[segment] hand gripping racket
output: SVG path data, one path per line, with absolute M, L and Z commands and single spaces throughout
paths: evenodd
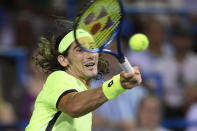
M 125 58 L 122 52 L 120 40 L 120 36 L 121 26 L 123 18 L 123 8 L 122 4 L 120 0 L 91 0 L 84 7 L 76 18 L 74 22 L 74 37 L 76 41 L 77 44 L 84 50 L 88 52 L 102 52 L 110 54 L 114 56 L 118 59 L 121 69 L 126 72 L 134 72 L 134 70 L 128 61 L 126 57 Z M 93 38 L 94 42 L 79 42 L 77 35 L 77 29 L 81 29 L 89 33 Z M 116 36 L 117 38 L 117 52 L 114 52 L 106 48 Z

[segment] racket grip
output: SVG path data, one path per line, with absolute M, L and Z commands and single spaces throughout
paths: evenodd
M 134 72 L 134 70 L 132 66 L 130 64 L 127 58 L 125 56 L 124 59 L 125 61 L 123 63 L 119 63 L 122 70 L 126 72 Z

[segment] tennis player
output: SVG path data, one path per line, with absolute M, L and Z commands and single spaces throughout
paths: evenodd
M 47 72 L 51 72 L 46 81 L 42 90 L 39 94 L 36 100 L 34 110 L 30 122 L 26 128 L 26 131 L 91 131 L 92 121 L 92 112 L 104 103 L 115 98 L 119 95 L 127 90 L 132 88 L 141 84 L 142 80 L 138 67 L 134 67 L 134 73 L 126 72 L 122 72 L 113 77 L 112 79 L 103 83 L 102 87 L 94 88 L 90 89 L 90 85 L 91 79 L 96 77 L 99 71 L 100 72 L 106 73 L 108 68 L 106 63 L 102 58 L 102 62 L 99 53 L 89 53 L 84 51 L 76 44 L 74 39 L 72 30 L 68 30 L 64 35 L 57 38 L 56 42 L 49 42 L 46 38 L 41 38 L 41 43 L 39 47 L 39 55 L 35 59 L 36 64 L 43 68 Z M 93 42 L 91 35 L 85 31 L 81 31 L 77 30 L 79 42 Z

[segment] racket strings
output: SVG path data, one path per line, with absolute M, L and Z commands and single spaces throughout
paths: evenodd
M 103 32 L 98 32 L 97 39 L 94 41 L 99 42 L 99 45 L 102 46 L 104 42 L 105 44 L 118 29 L 118 26 L 120 22 L 121 16 L 119 12 L 120 8 L 117 7 L 119 6 L 114 6 L 118 8 L 114 8 L 112 5 L 111 8 L 112 9 L 114 9 L 110 11 L 115 13 L 111 13 L 106 17 L 108 17 L 112 20 L 113 24 L 107 29 Z M 105 26 L 105 25 L 106 24 L 102 25 Z
M 79 43 L 83 46 L 88 49 L 96 49 L 101 47 L 107 42 L 108 42 L 113 35 L 113 34 L 119 30 L 119 25 L 122 17 L 121 12 L 120 6 L 119 5 L 118 0 L 112 0 L 108 1 L 104 0 L 98 0 L 92 4 L 83 14 L 78 24 L 78 28 L 83 29 L 87 31 L 91 34 L 92 34 L 94 40 L 94 43 L 88 43 L 88 46 L 87 48 L 85 44 L 84 46 L 83 43 Z M 99 26 L 94 29 L 97 31 L 94 35 L 91 31 L 98 22 L 98 24 Z M 102 11 L 103 7 L 105 12 L 106 10 L 104 17 L 99 18 L 100 13 L 101 14 L 103 10 Z M 85 21 L 88 18 L 89 21 L 90 19 L 90 23 L 86 24 Z M 88 16 L 93 15 L 91 19 L 91 16 L 89 20 Z M 98 15 L 97 17 L 94 15 Z M 106 23 L 109 22 L 111 23 Z
M 118 30 L 118 23 L 119 25 L 120 21 L 116 19 L 120 19 L 121 17 L 122 16 L 118 16 L 113 19 L 115 19 L 117 20 L 112 22 L 115 23 L 107 30 L 104 31 L 106 32 L 99 32 L 99 33 L 96 38 L 95 41 L 96 43 L 100 43 L 97 45 L 101 46 L 104 45 L 102 44 L 109 40 L 114 33 Z
M 100 33 L 95 41 L 97 44 L 98 42 L 99 47 L 103 45 L 103 43 L 106 43 L 116 31 L 115 32 L 114 28 L 112 28 L 110 29 L 104 33 Z M 98 48 L 97 46 L 96 48 Z M 103 35 L 104 35 L 104 36 L 103 37 Z
M 120 23 L 119 19 L 122 17 L 119 15 L 120 16 L 116 15 L 118 17 L 112 18 L 116 20 L 115 22 L 113 19 L 113 25 L 108 29 L 103 32 L 98 32 L 97 36 L 95 36 L 97 37 L 93 39 L 95 39 L 95 45 L 96 43 L 95 48 L 98 48 L 102 46 L 104 42 L 105 44 L 118 29 L 118 24 Z

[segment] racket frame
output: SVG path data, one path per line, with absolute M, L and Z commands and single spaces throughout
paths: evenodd
M 134 71 L 132 67 L 125 56 L 124 58 L 124 54 L 123 56 L 122 50 L 120 37 L 122 22 L 123 24 L 124 14 L 123 5 L 121 0 L 116 0 L 119 2 L 120 10 L 120 14 L 121 16 L 117 31 L 113 34 L 109 40 L 99 48 L 95 49 L 87 49 L 80 45 L 79 41 L 78 40 L 76 35 L 77 33 L 78 24 L 81 19 L 81 17 L 86 10 L 95 2 L 98 0 L 92 0 L 90 1 L 89 1 L 79 13 L 76 18 L 74 22 L 73 29 L 74 27 L 74 37 L 76 41 L 77 45 L 85 51 L 93 53 L 99 53 L 101 52 L 109 54 L 117 58 L 119 62 L 121 68 L 125 71 L 133 72 Z M 117 49 L 119 51 L 115 52 L 111 51 L 111 50 L 105 48 L 112 42 L 110 41 L 117 37 L 117 45 L 116 43 Z

